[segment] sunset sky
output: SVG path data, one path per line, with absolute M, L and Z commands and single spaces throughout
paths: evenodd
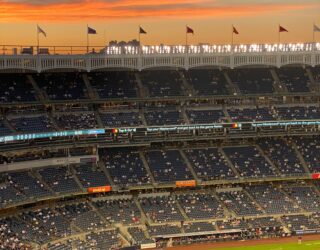
M 312 33 L 313 21 L 320 27 L 320 0 L 160 0 L 156 1 L 148 0 L 0 0 L 0 44 L 21 44 L 25 45 L 36 44 L 36 23 L 47 32 L 47 38 L 41 37 L 41 45 L 86 45 L 86 25 L 95 28 L 99 35 L 90 35 L 90 44 L 98 46 L 103 45 L 110 40 L 126 40 L 137 38 L 139 24 L 149 33 L 142 36 L 142 44 L 185 44 L 185 28 L 186 24 L 194 29 L 195 34 L 189 36 L 189 44 L 196 44 L 200 42 L 213 44 L 230 43 L 231 37 L 231 25 L 234 24 L 240 34 L 235 37 L 235 43 L 272 43 L 277 41 L 277 31 L 279 23 L 290 31 L 282 34 L 281 42 L 303 42 L 312 40 Z M 316 40 L 320 42 L 320 33 L 316 33 Z

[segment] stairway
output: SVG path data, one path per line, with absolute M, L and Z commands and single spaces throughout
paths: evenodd
M 113 191 L 114 190 L 116 185 L 115 184 L 113 181 L 113 179 L 110 174 L 106 167 L 105 168 L 104 162 L 100 161 L 98 163 L 98 168 L 99 166 L 100 170 L 102 170 L 106 176 L 109 182 L 112 187 Z
M 69 166 L 69 168 L 73 174 L 73 177 L 76 182 L 82 191 L 84 192 L 86 191 L 82 184 L 78 178 L 76 174 L 76 171 L 73 166 Z
M 237 177 L 240 177 L 240 175 L 239 171 L 235 168 L 233 164 L 227 155 L 222 148 L 219 147 L 218 149 L 219 153 L 223 156 L 227 163 L 229 167 L 230 167 Z
M 190 122 L 186 112 L 186 107 L 184 106 L 182 107 L 181 108 L 181 116 L 182 114 L 183 122 L 184 120 L 186 124 L 190 124 Z
M 226 71 L 223 71 L 223 74 L 228 84 L 227 83 L 227 88 L 230 94 L 231 93 L 233 95 L 237 95 L 239 94 L 240 96 L 241 92 L 238 86 L 232 82 L 229 76 Z
M 139 109 L 139 115 L 141 119 L 144 126 L 147 126 L 147 122 L 145 117 L 144 114 L 143 110 L 141 109 Z
M 186 164 L 192 175 L 194 179 L 194 181 L 195 179 L 197 183 L 200 183 L 201 181 L 198 177 L 194 169 L 188 159 L 186 155 L 183 151 L 184 150 L 179 149 L 180 155 L 181 153 L 182 158 Z
M 316 83 L 316 82 L 314 78 L 310 68 L 306 68 L 306 72 L 308 76 L 310 83 L 309 85 L 309 89 L 313 92 L 319 92 L 320 88 L 319 87 L 319 83 Z
M 261 155 L 272 167 L 276 172 L 276 174 L 280 176 L 281 174 L 281 172 L 275 165 L 271 160 L 265 153 L 259 145 L 254 145 L 257 149 Z
M 152 174 L 151 169 L 150 171 L 149 165 L 147 161 L 143 152 L 141 151 L 139 151 L 139 155 L 141 160 L 142 160 L 144 166 L 148 174 L 148 175 L 150 178 L 153 185 L 157 183 L 156 182 L 153 175 Z
M 146 223 L 150 224 L 151 222 L 144 212 L 143 208 L 142 208 L 137 196 L 136 195 L 133 199 L 140 212 L 141 216 L 141 224 L 146 224 Z
M 310 171 L 308 167 L 306 162 L 305 162 L 304 158 L 298 148 L 298 147 L 295 142 L 291 141 L 289 143 L 287 139 L 286 138 L 286 142 L 289 146 L 290 144 L 295 151 L 295 155 L 296 154 L 299 160 L 302 165 L 302 166 L 307 174 L 310 174 Z
M 100 128 L 101 128 L 105 127 L 100 116 L 98 111 L 96 109 L 94 112 L 97 123 Z
M 140 76 L 139 73 L 135 73 L 136 83 L 137 81 L 138 89 L 139 91 L 138 96 L 143 97 L 148 97 L 150 96 L 149 93 L 148 89 L 142 84 L 142 81 Z
M 271 74 L 273 78 L 274 82 L 273 86 L 276 92 L 279 93 L 288 93 L 288 90 L 285 84 L 282 84 L 278 75 L 276 71 L 274 70 L 276 69 L 270 69 Z
M 46 93 L 44 92 L 46 91 L 41 90 L 32 76 L 33 75 L 27 75 L 27 78 L 28 80 L 31 84 L 33 88 L 36 92 L 37 96 L 38 96 L 40 101 L 44 101 L 49 99 Z
M 249 192 L 246 191 L 248 190 L 242 189 L 243 192 L 253 201 L 255 206 L 259 208 L 260 212 L 261 210 L 263 214 L 266 214 L 266 212 L 263 208 L 254 198 Z
M 179 210 L 184 219 L 184 220 L 188 220 L 189 219 L 185 211 L 182 207 L 177 198 L 176 196 L 175 199 L 177 207 Z
M 99 96 L 97 92 L 95 91 L 90 83 L 89 79 L 87 74 L 82 74 L 82 77 L 86 87 L 89 98 L 93 100 L 95 99 L 99 99 Z
M 17 133 L 16 129 L 14 128 L 6 117 L 4 117 L 4 119 L 2 121 L 4 125 L 10 129 L 13 133 Z
M 184 73 L 182 71 L 178 71 L 178 73 L 182 81 L 183 86 L 185 91 L 184 91 L 186 96 L 195 96 L 195 91 L 193 87 L 187 80 Z
M 46 189 L 48 190 L 55 195 L 56 195 L 56 192 L 45 182 L 40 174 L 35 170 L 30 170 L 32 171 L 27 174 L 29 174 L 29 176 L 31 172 L 31 175 L 32 176 L 34 177 L 41 182 L 41 183 L 45 188 Z

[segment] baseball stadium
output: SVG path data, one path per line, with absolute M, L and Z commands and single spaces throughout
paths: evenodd
M 312 26 L 313 41 L 295 42 L 285 41 L 287 33 L 294 32 L 294 25 L 276 24 L 278 42 L 244 43 L 237 42 L 244 30 L 235 25 L 230 26 L 231 43 L 193 43 L 198 30 L 192 23 L 181 27 L 186 40 L 184 45 L 147 44 L 150 27 L 138 24 L 138 38 L 129 42 L 112 41 L 103 46 L 90 45 L 100 32 L 94 25 L 85 25 L 86 43 L 80 46 L 45 45 L 51 30 L 41 23 L 36 25 L 36 45 L 0 45 L 0 249 L 36 250 L 126 250 L 149 249 L 194 250 L 320 250 L 320 43 L 316 41 L 320 29 L 315 22 Z M 33 2 L 32 7 L 43 11 L 61 1 Z M 28 11 L 27 2 L 0 1 L 1 6 L 24 6 L 24 12 Z M 0 13 L 0 29 L 11 17 Z M 12 18 L 27 18 L 16 12 L 12 11 Z M 115 4 L 118 0 L 108 2 L 103 0 L 98 3 Z M 67 7 L 73 3 L 62 0 Z

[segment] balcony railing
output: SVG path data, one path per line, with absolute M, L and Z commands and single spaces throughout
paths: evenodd
M 89 46 L 91 47 L 83 46 L 42 46 L 40 47 L 28 45 L 0 45 L 0 53 L 3 55 L 21 55 L 25 54 L 30 55 L 44 54 L 57 55 L 71 55 L 94 54 L 117 55 L 147 55 L 170 54 L 209 54 L 252 53 L 298 52 L 305 52 L 320 51 L 320 43 L 313 43 L 299 43 L 277 44 L 242 44 L 232 45 L 228 44 L 224 45 L 211 45 L 207 44 L 197 45 L 156 45 L 148 46 L 150 45 L 136 46 Z

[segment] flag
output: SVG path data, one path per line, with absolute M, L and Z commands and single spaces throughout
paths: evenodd
M 37 30 L 38 34 L 43 34 L 46 38 L 46 32 L 41 28 L 37 25 Z
M 320 32 L 320 28 L 316 25 L 314 23 L 313 30 L 315 32 Z
M 87 33 L 90 34 L 97 34 L 96 30 L 90 27 L 88 27 Z
M 288 30 L 283 27 L 279 25 L 279 32 L 288 32 Z
M 188 34 L 189 33 L 194 34 L 194 30 L 191 28 L 187 26 L 186 29 L 186 33 Z
M 235 27 L 233 25 L 233 33 L 235 34 L 239 34 L 239 33 Z
M 147 33 L 140 25 L 139 30 L 139 34 L 147 34 Z

